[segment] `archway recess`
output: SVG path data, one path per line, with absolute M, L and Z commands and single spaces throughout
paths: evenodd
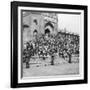
M 53 33 L 54 29 L 54 27 L 52 23 L 51 22 L 47 22 L 45 25 L 45 32 Z

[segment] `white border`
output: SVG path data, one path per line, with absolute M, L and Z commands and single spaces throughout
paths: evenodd
M 65 9 L 61 9 L 49 8 L 45 8 L 31 7 L 18 7 L 18 55 L 19 53 L 18 58 L 18 83 L 27 83 L 38 82 L 53 81 L 57 81 L 72 80 L 78 80 L 82 79 L 80 80 L 84 79 L 84 56 L 83 58 L 84 54 L 84 45 L 83 44 L 84 40 L 83 42 L 84 38 L 84 26 L 83 28 L 84 24 L 84 11 L 83 10 L 79 10 Z M 39 11 L 37 10 L 44 11 L 59 11 L 57 12 L 61 11 L 65 12 L 63 11 L 68 12 L 80 12 L 81 14 L 80 13 L 81 17 L 81 23 L 82 21 L 81 26 L 80 41 L 80 53 L 81 51 L 80 56 L 80 66 L 79 64 L 80 68 L 80 75 L 67 75 L 53 76 L 47 76 L 33 77 L 21 78 L 21 48 L 20 50 L 21 46 L 21 40 L 20 42 L 21 38 L 20 35 L 21 37 L 21 11 L 20 13 L 21 9 L 24 10 L 22 9 L 27 10 L 33 10 L 37 11 L 35 10 Z

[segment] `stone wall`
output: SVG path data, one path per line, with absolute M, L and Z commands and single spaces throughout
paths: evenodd
M 57 17 L 58 16 L 54 13 L 48 13 L 34 12 L 25 12 L 23 16 L 23 26 L 25 24 L 29 26 L 29 27 L 24 30 L 23 33 L 23 42 L 25 42 L 33 39 L 33 34 L 34 30 L 37 30 L 38 32 L 38 34 L 43 33 L 44 34 L 46 28 L 47 28 L 50 29 L 50 33 L 52 34 L 57 33 L 58 28 L 57 24 L 58 26 L 57 22 L 58 24 L 57 20 L 58 22 Z M 50 22 L 53 26 L 55 28 L 53 28 L 48 25 L 46 26 L 48 27 L 45 27 L 46 22 L 47 23 Z

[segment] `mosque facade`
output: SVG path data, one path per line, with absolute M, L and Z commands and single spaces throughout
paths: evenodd
M 35 30 L 39 33 L 37 34 L 44 34 L 46 29 L 48 29 L 50 32 L 50 34 L 56 34 L 58 29 L 58 18 L 56 13 L 53 13 L 49 12 L 51 13 L 43 12 L 37 12 L 31 11 L 33 12 L 27 11 L 28 12 L 24 11 L 22 13 L 22 23 L 23 21 L 22 25 L 26 25 L 29 27 L 24 30 L 23 31 L 23 39 L 24 41 L 28 41 L 32 39 L 33 37 L 33 33 Z

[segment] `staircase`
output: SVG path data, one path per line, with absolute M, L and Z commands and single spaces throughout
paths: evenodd
M 46 66 L 51 65 L 51 57 L 49 56 L 45 58 L 45 60 L 42 59 L 44 58 L 40 58 L 37 56 L 35 56 L 31 58 L 30 61 L 30 66 L 40 67 L 41 66 Z M 62 58 L 58 57 L 60 56 L 55 56 L 54 64 L 56 65 L 59 64 L 67 63 L 67 61 Z

